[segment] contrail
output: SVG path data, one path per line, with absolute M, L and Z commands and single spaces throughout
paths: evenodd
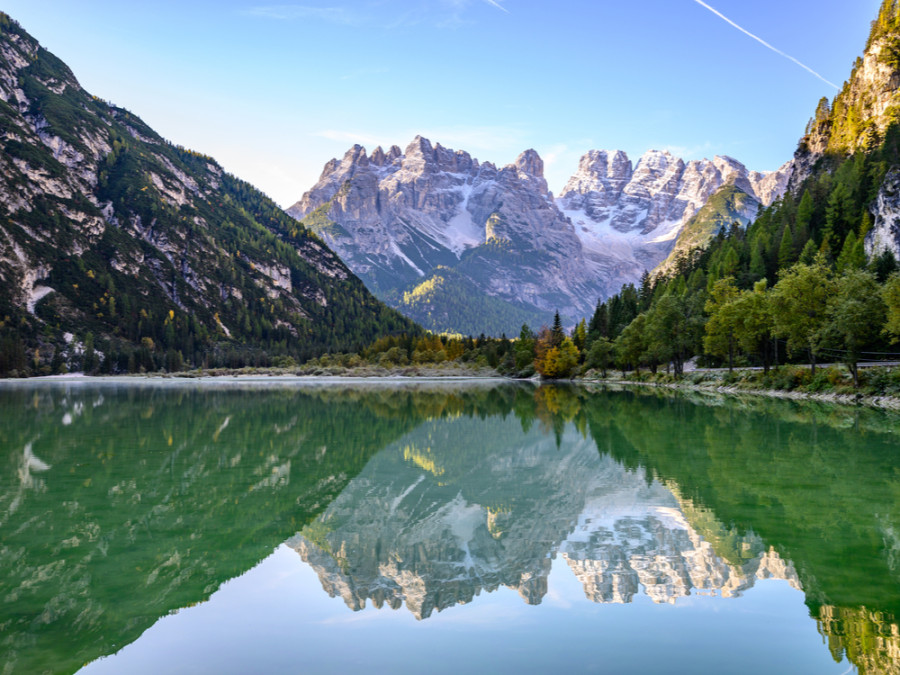
M 732 26 L 774 52 L 798 65 L 825 83 L 836 89 L 840 89 L 840 87 L 827 79 L 800 61 L 770 44 L 742 27 L 706 3 L 701 0 L 693 0 L 697 3 L 728 23 Z
M 504 7 L 496 0 L 485 0 L 486 3 L 503 11 L 504 12 L 509 13 L 509 11 Z

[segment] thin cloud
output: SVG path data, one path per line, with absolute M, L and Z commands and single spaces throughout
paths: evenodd
M 777 54 L 793 62 L 819 79 L 834 88 L 839 89 L 838 85 L 833 83 L 800 61 L 777 48 L 742 27 L 706 3 L 701 0 L 695 0 L 693 1 L 705 8 L 735 28 Z
M 475 23 L 476 19 L 472 15 L 471 10 L 474 5 L 487 5 L 508 14 L 509 10 L 501 4 L 502 0 L 441 0 L 437 3 L 432 0 L 428 0 L 415 5 L 412 10 L 405 12 L 393 25 L 414 25 L 420 23 L 430 23 L 439 28 L 458 28 Z
M 342 7 L 320 7 L 292 4 L 279 5 L 257 6 L 245 10 L 243 14 L 262 18 L 282 20 L 312 19 L 346 25 L 358 23 L 360 18 L 357 14 Z
M 509 13 L 509 10 L 508 10 L 504 7 L 496 0 L 485 0 L 486 3 L 494 7 L 503 11 L 504 12 Z

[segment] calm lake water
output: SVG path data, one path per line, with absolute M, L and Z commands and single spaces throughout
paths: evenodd
M 900 670 L 900 417 L 876 411 L 760 399 L 750 401 L 669 393 L 487 383 L 321 385 L 68 382 L 0 384 L 0 673 L 175 673 L 517 672 L 699 673 L 874 673 Z

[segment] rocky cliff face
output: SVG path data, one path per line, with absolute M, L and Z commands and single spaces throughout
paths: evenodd
M 881 186 L 875 202 L 871 207 L 871 211 L 874 217 L 872 230 L 865 237 L 865 249 L 867 256 L 871 257 L 879 255 L 885 252 L 890 252 L 896 260 L 900 260 L 900 169 L 895 168 L 887 174 Z
M 892 0 L 885 0 L 873 25 L 864 55 L 856 60 L 850 76 L 833 102 L 822 99 L 806 133 L 800 142 L 795 155 L 796 171 L 790 182 L 790 189 L 795 192 L 820 161 L 829 155 L 844 156 L 853 152 L 872 150 L 884 136 L 888 128 L 896 122 L 900 103 L 900 63 L 897 58 L 898 8 Z
M 288 213 L 314 229 L 375 292 L 395 306 L 402 307 L 402 294 L 430 281 L 440 266 L 460 270 L 479 293 L 501 300 L 520 312 L 507 329 L 517 331 L 523 311 L 549 318 L 557 310 L 571 317 L 583 315 L 601 291 L 584 257 L 582 247 L 571 226 L 556 207 L 543 176 L 543 161 L 532 149 L 521 154 L 514 164 L 501 168 L 473 159 L 468 153 L 450 150 L 418 136 L 402 153 L 396 146 L 385 152 L 379 147 L 369 157 L 364 149 L 355 145 L 341 160 L 328 162 L 319 181 Z
M 319 181 L 287 212 L 319 233 L 378 295 L 431 328 L 500 333 L 483 317 L 464 327 L 458 319 L 450 320 L 447 305 L 463 292 L 460 277 L 479 294 L 502 301 L 507 307 L 492 310 L 494 314 L 510 314 L 503 331 L 516 333 L 523 320 L 547 321 L 557 309 L 572 321 L 591 313 L 598 297 L 617 292 L 624 283 L 637 281 L 645 270 L 652 270 L 671 250 L 685 224 L 723 184 L 733 183 L 764 205 L 783 193 L 791 165 L 771 173 L 751 172 L 731 158 L 686 162 L 664 152 L 648 152 L 634 167 L 624 152 L 590 151 L 558 199 L 554 199 L 543 176 L 543 161 L 533 149 L 525 152 L 510 166 L 499 168 L 418 137 L 405 149 L 375 150 L 370 157 L 361 146 L 353 146 L 342 159 L 328 162 Z M 456 280 L 452 293 L 445 288 Z
M 805 181 L 832 172 L 850 155 L 866 155 L 871 159 L 880 153 L 879 159 L 888 168 L 875 201 L 868 205 L 873 218 L 873 226 L 865 235 L 865 251 L 869 257 L 888 252 L 900 260 L 900 197 L 900 178 L 897 171 L 896 142 L 897 123 L 900 118 L 900 59 L 898 49 L 900 38 L 900 6 L 892 0 L 884 0 L 870 33 L 863 56 L 857 59 L 847 80 L 833 101 L 822 98 L 795 153 L 795 170 L 788 187 L 798 197 Z
M 115 343 L 129 342 L 182 351 L 186 360 L 222 341 L 232 348 L 257 346 L 271 338 L 295 344 L 298 356 L 308 345 L 347 341 L 347 334 L 334 335 L 334 316 L 359 312 L 361 332 L 376 338 L 375 326 L 386 311 L 318 238 L 299 226 L 261 193 L 224 172 L 213 159 L 169 144 L 134 115 L 84 92 L 72 72 L 6 15 L 0 15 L 0 246 L 0 317 L 0 334 L 5 324 L 18 327 L 15 339 L 27 338 L 38 357 L 26 359 L 40 367 L 70 349 L 68 341 L 92 331 L 97 338 L 113 337 Z M 410 325 L 390 312 L 397 328 Z
M 592 151 L 582 157 L 578 170 L 565 186 L 557 203 L 574 225 L 588 258 L 603 281 L 608 293 L 616 292 L 623 282 L 637 282 L 644 270 L 652 271 L 669 255 L 688 222 L 721 187 L 731 184 L 752 198 L 754 206 L 769 204 L 784 193 L 791 171 L 791 162 L 774 172 L 751 172 L 741 163 L 731 158 L 719 156 L 711 160 L 685 162 L 667 152 L 651 151 L 642 156 L 635 167 L 622 151 Z
M 516 420 L 498 421 L 485 436 L 485 426 L 469 418 L 450 423 L 427 423 L 378 455 L 314 523 L 289 542 L 317 572 L 324 590 L 354 610 L 362 610 L 370 600 L 375 606 L 406 607 L 419 619 L 503 586 L 515 589 L 528 604 L 539 604 L 547 591 L 552 559 L 561 555 L 584 586 L 586 597 L 595 602 L 630 602 L 641 589 L 656 602 L 669 603 L 696 592 L 736 596 L 762 578 L 777 577 L 798 584 L 794 569 L 752 536 L 741 539 L 743 562 L 736 565 L 723 560 L 687 519 L 683 500 L 657 481 L 649 482 L 643 471 L 629 471 L 608 457 L 603 457 L 572 428 L 563 434 L 560 448 L 547 434 L 532 431 L 512 450 L 502 440 L 521 431 Z

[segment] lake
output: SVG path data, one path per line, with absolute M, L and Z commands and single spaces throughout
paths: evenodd
M 181 382 L 173 380 L 0 382 L 0 643 L 2 673 L 460 672 L 779 673 L 899 672 L 900 668 L 900 416 L 880 411 L 757 398 L 749 400 L 654 390 L 627 390 L 495 382 L 307 383 L 264 381 Z

